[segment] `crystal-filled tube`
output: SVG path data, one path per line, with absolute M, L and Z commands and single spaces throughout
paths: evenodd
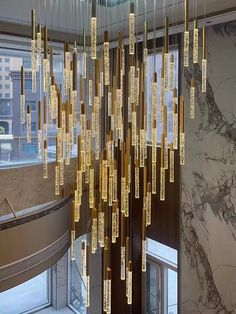
M 95 60 L 97 56 L 96 46 L 97 44 L 97 22 L 96 17 L 92 17 L 91 20 L 91 58 Z
M 55 169 L 55 195 L 59 195 L 60 193 L 60 183 L 59 179 L 60 181 L 59 176 L 59 164 L 60 163 L 56 162 Z
M 83 52 L 82 57 L 82 73 L 83 79 L 86 79 L 87 73 L 86 75 L 87 70 L 86 72 L 87 64 L 87 56 L 86 52 Z
M 89 106 L 92 106 L 93 100 L 93 86 L 92 79 L 89 79 Z
M 173 113 L 173 134 L 174 132 L 173 137 L 173 145 L 175 150 L 179 149 L 178 148 L 178 113 Z
M 121 280 L 125 280 L 126 273 L 125 264 L 125 246 L 121 246 L 121 265 L 120 274 L 120 278 Z
M 44 92 L 47 92 L 48 84 L 48 61 L 49 60 L 45 59 L 43 61 L 43 88 Z
M 71 230 L 71 260 L 74 261 L 75 259 L 75 252 L 76 254 L 75 249 L 75 230 Z
M 140 129 L 140 167 L 144 167 L 145 151 L 145 131 L 144 129 Z
M 110 66 L 109 49 L 109 42 L 104 42 L 104 77 L 105 75 L 104 80 L 104 84 L 107 86 L 111 85 L 110 84 Z
M 112 211 L 112 243 L 116 243 L 117 226 L 117 214 L 116 210 L 114 211 Z
M 180 164 L 183 165 L 185 164 L 185 133 L 180 133 Z
M 169 182 L 173 183 L 174 181 L 174 176 L 175 178 L 174 173 L 174 153 L 173 144 L 171 144 L 170 154 L 170 158 L 169 161 L 170 159 L 169 175 Z
M 31 113 L 30 111 L 28 112 L 27 113 L 27 143 L 31 143 L 32 138 L 31 125 Z M 28 111 L 28 107 L 27 110 Z
M 142 240 L 142 272 L 146 272 L 146 240 Z
M 129 53 L 130 55 L 134 55 L 135 51 L 135 16 L 134 12 L 130 12 L 129 17 Z
M 152 194 L 156 194 L 156 188 L 157 172 L 157 168 L 156 163 L 152 163 Z
M 86 305 L 85 303 L 86 307 L 88 307 L 90 306 L 90 276 L 88 275 L 86 275 Z
M 202 59 L 202 92 L 204 92 L 205 94 L 207 87 L 207 61 L 206 59 Z
M 190 88 L 190 119 L 194 119 L 195 117 L 195 86 L 192 84 Z
M 184 34 L 184 67 L 188 67 L 189 65 L 189 31 L 185 31 Z
M 81 276 L 84 277 L 85 277 L 86 273 L 86 244 L 84 240 L 82 241 L 81 256 Z
M 93 218 L 92 229 L 92 254 L 95 254 L 97 249 L 97 218 Z
M 165 168 L 163 167 L 161 167 L 160 172 L 160 200 L 163 201 L 165 200 Z
M 173 91 L 174 87 L 174 75 L 175 69 L 174 56 L 172 53 L 170 57 L 169 73 L 169 87 L 170 91 Z
M 165 86 L 165 90 L 168 90 L 169 80 L 169 55 L 170 54 L 166 53 L 164 55 L 164 70 Z
M 20 95 L 20 101 L 21 117 L 21 124 L 24 124 L 25 122 L 25 95 Z
M 139 167 L 137 164 L 135 167 L 135 198 L 139 198 L 140 194 L 139 196 Z
M 38 159 L 41 160 L 42 158 L 42 130 L 38 130 Z
M 48 151 L 47 147 L 47 143 L 45 140 L 44 145 L 44 151 L 43 166 L 43 178 L 46 179 L 48 178 L 48 156 L 47 158 Z
M 42 35 L 41 31 L 38 31 L 37 34 L 37 61 L 38 65 L 41 65 L 42 57 Z
M 31 63 L 32 79 L 32 92 L 35 93 L 36 93 L 36 44 L 35 40 L 31 40 Z
M 128 269 L 127 288 L 127 304 L 131 305 L 132 303 L 132 269 L 130 272 Z
M 99 211 L 98 214 L 98 241 L 100 245 L 100 247 L 104 247 L 104 243 L 105 237 L 104 233 L 105 223 L 104 218 L 105 220 L 104 213 L 104 212 Z
M 196 24 L 193 31 L 193 63 L 196 64 L 198 63 L 199 55 L 199 32 Z

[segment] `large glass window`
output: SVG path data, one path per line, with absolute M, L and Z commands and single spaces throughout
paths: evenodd
M 151 128 L 152 122 L 151 124 L 152 104 L 152 85 L 153 73 L 155 72 L 157 73 L 158 91 L 158 109 L 157 132 L 157 140 L 159 144 L 161 142 L 162 126 L 161 113 L 160 102 L 161 90 L 161 86 L 160 81 L 161 83 L 162 59 L 162 49 L 152 53 L 148 57 L 148 64 L 146 84 L 147 84 L 147 135 L 148 141 L 151 141 Z M 169 90 L 166 93 L 166 98 L 165 100 L 167 108 L 167 141 L 169 145 L 173 140 L 173 119 L 172 115 L 173 109 L 173 92 Z M 172 54 L 174 57 L 175 66 L 174 71 L 174 87 L 178 88 L 178 49 L 173 47 L 170 51 L 170 55 Z
M 147 241 L 147 283 L 146 296 L 147 314 L 178 314 L 178 285 L 177 262 L 177 251 L 174 249 L 153 240 L 149 239 Z
M 50 270 L 47 270 L 39 275 L 15 287 L 0 293 L 0 314 L 17 314 L 27 312 L 35 312 L 35 310 L 50 304 Z

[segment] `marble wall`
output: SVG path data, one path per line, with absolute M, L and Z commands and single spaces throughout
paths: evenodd
M 196 120 L 189 120 L 189 87 L 192 74 L 192 70 L 184 70 L 183 88 L 186 99 L 186 164 L 182 169 L 181 244 L 180 270 L 181 286 L 181 309 L 180 314 L 220 314 L 236 313 L 236 36 L 236 21 L 225 24 L 209 27 L 207 31 L 208 43 L 208 78 L 206 95 L 201 93 L 201 69 L 198 65 L 194 71 L 197 82 Z

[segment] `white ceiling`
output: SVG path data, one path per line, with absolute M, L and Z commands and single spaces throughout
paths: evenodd
M 0 0 L 0 20 L 19 24 L 30 24 L 31 16 L 31 10 L 34 6 L 36 10 L 36 19 L 37 23 L 46 24 L 49 28 L 70 33 L 76 33 L 81 34 L 84 26 L 89 34 L 91 7 L 90 0 L 34 0 Z M 183 21 L 183 6 L 184 0 L 134 0 L 135 4 L 136 18 L 136 29 L 138 33 L 142 31 L 145 18 L 148 21 L 149 29 L 153 29 L 155 24 L 157 28 L 161 28 L 163 24 L 163 17 L 168 14 L 171 25 Z M 110 8 L 98 5 L 97 6 L 98 34 L 102 35 L 105 29 L 109 30 L 110 37 L 117 38 L 117 32 L 122 31 L 127 35 L 128 27 L 129 1 L 124 3 Z M 196 15 L 201 16 L 212 14 L 216 12 L 227 10 L 235 8 L 236 4 L 235 0 L 192 0 L 190 3 L 190 18 Z M 156 17 L 154 20 L 154 4 L 156 7 Z M 194 2 L 196 7 L 193 7 Z

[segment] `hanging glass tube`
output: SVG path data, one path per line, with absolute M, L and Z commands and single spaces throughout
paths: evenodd
M 167 169 L 168 169 L 168 151 L 167 134 L 167 107 L 168 106 L 164 105 L 163 110 L 163 125 L 164 141 L 164 168 Z
M 90 247 L 88 243 L 87 242 L 86 249 L 86 305 L 85 303 L 86 307 L 86 308 L 90 306 Z
M 83 239 L 82 241 L 81 248 L 81 276 L 84 278 L 86 274 L 86 243 Z
M 157 172 L 157 167 L 156 163 L 152 163 L 152 194 L 156 194 L 156 188 Z
M 25 122 L 25 72 L 23 64 L 21 67 L 21 89 L 20 104 L 21 120 L 21 124 L 24 124 Z
M 188 67 L 189 65 L 189 0 L 185 0 L 185 24 L 184 41 L 184 67 Z
M 163 201 L 165 200 L 165 174 L 164 159 L 165 141 L 165 137 L 164 133 L 162 133 L 161 144 L 161 160 L 160 177 L 160 200 Z
M 147 187 L 146 205 L 146 226 L 152 225 L 151 224 L 151 196 L 152 198 L 151 193 L 151 184 L 152 183 L 148 182 Z
M 47 35 L 47 28 L 45 25 L 44 30 L 44 52 L 43 69 L 43 88 L 44 92 L 47 92 L 48 84 L 48 54 Z
M 28 105 L 27 108 L 27 143 L 31 143 L 32 138 L 31 127 L 31 112 L 30 105 Z
M 115 204 L 117 203 L 113 204 L 112 209 L 112 243 L 116 243 L 117 227 L 117 204 Z
M 139 178 L 140 180 L 139 175 L 139 160 L 136 159 L 135 166 L 135 198 L 139 198 L 140 194 L 139 196 Z
M 59 170 L 59 163 L 60 162 L 56 161 L 55 168 L 55 195 L 57 195 L 57 197 L 60 193 L 60 185 Z
M 42 102 L 38 101 L 38 158 L 39 160 L 42 159 L 42 132 L 41 125 L 42 127 L 41 116 L 41 103 Z
M 44 148 L 43 163 L 43 178 L 46 179 L 48 178 L 48 159 L 47 155 L 48 151 L 47 146 L 47 140 L 44 140 Z
M 155 72 L 153 73 L 152 90 L 152 113 L 153 119 L 156 119 L 157 117 L 157 106 L 158 102 L 157 97 L 158 97 L 157 95 L 158 91 L 157 78 L 157 73 Z
M 204 92 L 205 94 L 207 87 L 207 61 L 206 57 L 207 59 L 206 53 L 207 55 L 206 50 L 206 28 L 204 25 L 203 30 L 203 50 L 202 67 L 202 92 Z
M 75 249 L 75 215 L 74 208 L 72 205 L 71 218 L 71 260 L 74 261 L 75 259 L 76 254 Z
M 36 93 L 36 49 L 35 32 L 35 10 L 33 9 L 31 13 L 31 31 L 32 35 L 31 44 L 31 62 L 32 80 L 32 92 L 35 93 Z
M 38 65 L 41 65 L 42 61 L 41 63 L 42 59 L 42 39 L 41 26 L 39 23 L 38 27 L 37 36 L 37 61 Z
M 173 99 L 173 145 L 175 150 L 179 149 L 178 148 L 178 118 L 177 105 L 175 101 Z
M 104 61 L 104 83 L 106 86 L 110 85 L 110 65 L 109 48 L 109 44 L 108 33 L 106 30 L 104 33 L 104 43 L 103 47 L 104 53 L 103 51 Z
M 107 270 L 107 308 L 106 313 L 109 314 L 111 313 L 111 270 L 109 267 Z
M 144 209 L 142 212 L 142 264 L 141 266 L 142 272 L 146 272 L 146 214 Z
M 193 37 L 193 63 L 196 64 L 198 63 L 199 55 L 199 37 L 198 24 L 197 20 L 194 20 L 194 24 Z
M 47 132 L 48 134 L 47 129 L 47 108 L 46 97 L 44 94 L 44 105 L 43 109 L 44 107 L 43 112 L 44 116 L 43 125 L 43 138 L 46 139 L 47 139 Z
M 185 141 L 184 124 L 184 100 L 183 96 L 180 96 L 180 134 L 179 132 L 180 140 L 180 149 L 179 153 L 180 155 L 180 164 L 183 165 L 185 164 Z
M 169 161 L 170 159 L 169 175 L 169 182 L 172 182 L 170 183 L 174 182 L 174 150 L 173 143 L 171 143 L 170 146 L 170 157 Z
M 129 53 L 130 55 L 134 55 L 135 51 L 135 19 L 134 8 L 134 4 L 132 1 L 130 4 L 129 25 Z
M 174 89 L 174 82 L 175 68 L 174 55 L 173 52 L 170 56 L 170 63 L 169 78 L 169 87 L 170 91 L 173 91 Z
M 91 26 L 91 57 L 92 59 L 96 59 L 97 55 L 96 51 L 97 39 L 97 27 L 96 10 L 96 0 L 93 0 L 92 3 L 92 9 Z
M 98 236 L 97 238 L 98 233 L 97 226 L 97 209 L 95 208 L 93 208 L 93 213 L 92 230 L 92 254 L 95 254 L 97 250 L 97 240 Z
M 132 263 L 133 262 L 129 261 L 128 266 L 128 271 L 127 286 L 127 304 L 131 305 L 132 303 Z
M 86 31 L 84 27 L 83 30 L 83 47 L 82 62 L 82 71 L 83 79 L 86 79 L 87 75 L 87 60 L 86 45 Z
M 100 245 L 100 247 L 104 247 L 104 239 L 105 235 L 104 234 L 105 222 L 104 211 L 101 211 L 101 209 L 98 213 L 98 241 Z M 101 208 L 101 205 L 100 206 Z
M 195 81 L 192 77 L 191 81 L 190 92 L 190 119 L 194 119 L 195 117 Z
M 169 21 L 168 17 L 165 17 L 165 39 L 164 56 L 164 68 L 165 86 L 165 90 L 168 90 L 169 78 Z

